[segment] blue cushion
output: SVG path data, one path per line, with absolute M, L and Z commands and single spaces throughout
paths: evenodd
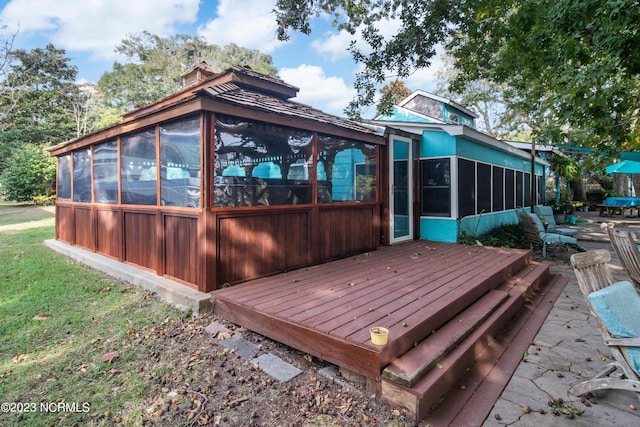
M 595 312 L 612 336 L 616 338 L 633 338 L 640 337 L 640 297 L 632 284 L 627 281 L 620 281 L 597 291 L 590 293 L 588 298 Z M 640 375 L 640 347 L 626 347 L 628 357 L 634 370 Z
M 577 244 L 576 238 L 556 233 L 546 232 L 541 232 L 540 237 L 547 243 L 556 243 L 573 244 Z

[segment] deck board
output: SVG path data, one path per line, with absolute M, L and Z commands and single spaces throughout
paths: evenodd
M 470 246 L 426 241 L 414 241 L 327 263 L 259 279 L 215 291 L 214 311 L 221 316 L 286 344 L 373 378 L 379 377 L 382 368 L 392 360 L 456 315 L 462 310 L 492 289 L 502 284 L 511 269 L 520 270 L 530 257 L 529 251 Z M 385 326 L 391 330 L 389 345 L 383 347 L 372 345 L 368 329 L 373 326 Z

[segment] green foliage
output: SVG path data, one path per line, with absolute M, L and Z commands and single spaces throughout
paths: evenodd
M 634 0 L 587 0 L 578 2 L 571 0 L 548 1 L 544 0 L 510 1 L 491 0 L 467 3 L 473 11 L 462 18 L 449 48 L 456 58 L 456 66 L 463 71 L 456 84 L 462 86 L 475 79 L 486 78 L 495 82 L 507 84 L 523 112 L 540 115 L 542 126 L 536 131 L 540 141 L 561 141 L 567 139 L 574 145 L 576 139 L 602 153 L 614 153 L 624 145 L 637 140 L 638 134 L 637 100 L 640 93 L 640 61 L 636 54 L 640 39 L 640 9 Z
M 479 241 L 482 245 L 486 246 L 510 248 L 529 248 L 529 243 L 520 224 L 504 224 L 478 236 L 471 236 L 465 233 L 463 233 L 458 239 L 458 243 L 476 245 L 476 241 Z
M 607 196 L 608 192 L 603 189 L 596 189 L 592 190 L 588 190 L 586 193 L 587 199 L 589 205 L 594 206 L 592 205 L 602 204 Z
M 570 213 L 573 208 L 573 204 L 568 198 L 564 197 L 560 197 L 559 199 L 548 200 L 545 205 L 552 207 L 553 212 L 559 214 Z
M 640 146 L 640 110 L 636 107 L 640 94 L 640 56 L 636 54 L 640 41 L 640 10 L 636 0 L 473 0 L 461 2 L 438 0 L 382 0 L 373 2 L 366 0 L 277 0 L 275 12 L 279 39 L 286 40 L 291 30 L 310 34 L 312 17 L 330 16 L 337 30 L 352 34 L 350 53 L 361 66 L 354 84 L 358 94 L 347 110 L 348 115 L 357 118 L 363 108 L 375 102 L 376 87 L 390 78 L 404 79 L 417 69 L 428 67 L 435 55 L 435 46 L 442 43 L 455 59 L 454 67 L 459 72 L 452 91 L 459 93 L 474 82 L 482 80 L 503 86 L 504 97 L 509 103 L 511 111 L 526 119 L 538 142 L 577 140 L 601 153 L 616 153 L 622 146 Z M 397 32 L 389 37 L 383 33 L 384 23 L 391 18 L 398 24 Z
M 99 89 L 104 98 L 104 107 L 123 113 L 150 104 L 179 90 L 182 85 L 181 74 L 204 60 L 213 69 L 221 71 L 234 65 L 247 65 L 257 71 L 276 76 L 277 69 L 273 66 L 271 57 L 256 50 L 250 50 L 231 44 L 224 47 L 206 43 L 202 38 L 185 35 L 176 35 L 166 38 L 145 32 L 128 36 L 115 50 L 128 59 L 126 63 L 115 62 L 111 71 L 103 74 L 98 83 Z
M 0 188 L 6 200 L 23 201 L 29 201 L 38 196 L 49 196 L 55 192 L 55 174 L 56 170 L 55 159 L 49 156 L 44 149 L 45 145 L 24 144 L 14 150 L 10 158 L 7 160 L 5 169 L 0 177 Z
M 376 107 L 376 114 L 381 115 L 390 112 L 393 106 L 397 104 L 404 99 L 411 95 L 412 91 L 406 87 L 403 81 L 395 80 L 383 87 L 380 91 L 381 95 L 382 95 L 381 100 Z
M 550 160 L 550 168 L 554 173 L 556 175 L 561 178 L 565 178 L 570 180 L 574 180 L 580 178 L 580 166 L 576 160 L 572 157 L 562 156 L 554 153 Z
M 77 91 L 75 83 L 77 69 L 69 64 L 70 59 L 65 56 L 65 51 L 57 49 L 49 43 L 44 49 L 35 49 L 31 51 L 17 50 L 13 52 L 14 61 L 6 78 L 2 83 L 2 95 L 0 99 L 0 110 L 5 113 L 0 122 L 0 147 L 7 144 L 42 143 L 55 143 L 67 140 L 76 135 L 73 116 L 73 98 Z

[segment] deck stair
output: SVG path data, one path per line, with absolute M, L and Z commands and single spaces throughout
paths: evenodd
M 375 391 L 384 402 L 404 409 L 409 416 L 436 425 L 451 425 L 454 417 L 458 425 L 480 425 L 499 395 L 565 284 L 566 278 L 551 275 L 548 263 L 532 261 L 531 251 L 469 246 L 425 241 L 413 241 L 321 265 L 263 278 L 215 291 L 214 313 L 226 319 L 339 366 L 343 372 L 367 377 L 368 388 Z M 371 344 L 369 328 L 382 325 L 390 330 L 389 343 L 383 347 Z M 473 410 L 467 411 L 470 401 L 475 405 Z M 446 399 L 447 405 L 438 404 Z
M 473 399 L 482 401 L 483 397 L 476 394 L 495 366 L 503 359 L 518 361 L 511 364 L 514 370 L 537 329 L 530 331 L 530 337 L 521 339 L 519 349 L 508 345 L 520 333 L 532 316 L 536 307 L 542 303 L 545 290 L 550 285 L 561 289 L 566 282 L 563 278 L 551 276 L 548 264 L 529 261 L 528 265 L 516 272 L 499 285 L 459 313 L 439 329 L 430 333 L 406 353 L 394 360 L 382 371 L 381 398 L 387 403 L 404 409 L 417 420 L 425 420 L 432 425 L 463 425 L 451 422 L 467 401 Z M 491 409 L 494 399 L 484 403 L 484 415 L 475 410 L 473 414 L 465 413 L 473 418 L 472 425 L 483 420 Z M 504 357 L 507 351 L 518 353 L 508 355 Z M 446 399 L 447 405 L 438 405 Z M 455 398 L 448 396 L 455 394 Z

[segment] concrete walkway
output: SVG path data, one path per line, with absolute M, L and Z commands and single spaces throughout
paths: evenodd
M 568 259 L 574 251 L 551 253 L 548 260 L 552 263 L 551 269 L 553 273 L 561 274 L 571 278 L 532 344 L 522 350 L 525 357 L 483 425 L 489 427 L 508 425 L 537 427 L 554 426 L 640 426 L 640 402 L 634 392 L 607 390 L 594 393 L 593 399 L 577 398 L 568 394 L 570 387 L 592 376 L 607 363 L 607 356 L 612 355 L 605 345 L 578 285 Z M 601 229 L 602 222 L 614 222 L 618 228 L 640 232 L 640 218 L 613 218 L 599 217 L 596 212 L 586 212 L 577 214 L 585 223 L 577 225 L 579 242 L 588 249 L 608 249 L 612 256 L 611 268 L 615 280 L 623 280 L 627 278 L 610 244 L 606 231 Z M 558 411 L 559 416 L 552 413 L 554 408 Z

